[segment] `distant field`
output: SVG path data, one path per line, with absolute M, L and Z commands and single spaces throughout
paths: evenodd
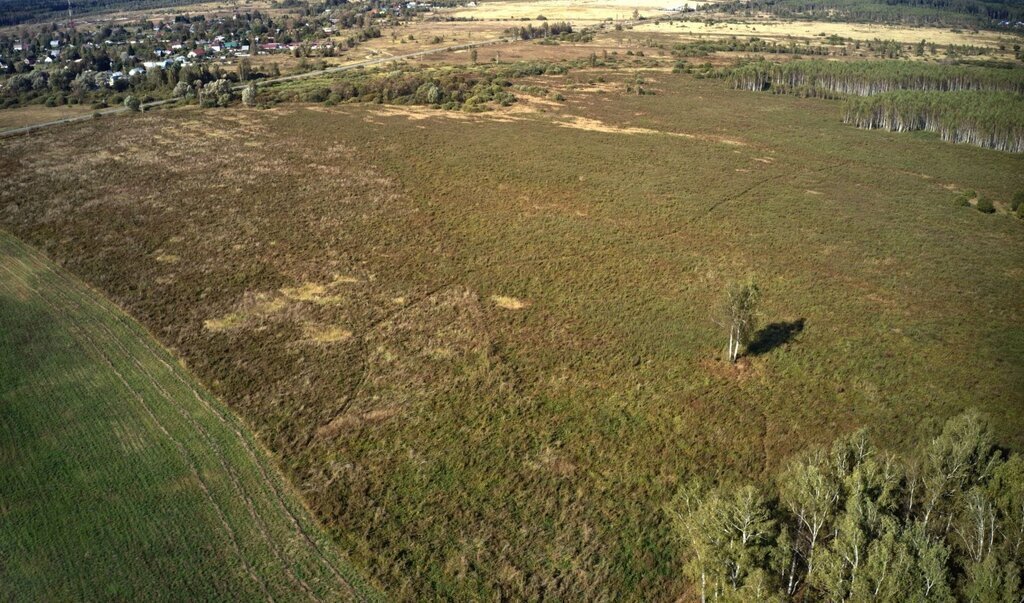
M 936 136 L 860 130 L 841 123 L 841 102 L 731 90 L 726 82 L 629 67 L 538 77 L 526 82 L 563 94 L 565 102 L 518 92 L 523 101 L 482 115 L 383 105 L 285 105 L 269 110 L 175 110 L 103 119 L 0 142 L 0 222 L 115 300 L 185 360 L 201 381 L 251 424 L 336 540 L 398 600 L 557 599 L 671 601 L 685 594 L 680 550 L 662 510 L 682 479 L 764 480 L 793 454 L 865 425 L 892 449 L 907 450 L 923 436 L 920 426 L 975 406 L 991 415 L 1002 445 L 1024 446 L 1024 297 L 1024 222 L 1005 211 L 1012 194 L 1024 188 L 1024 157 L 938 141 Z M 727 338 L 711 319 L 727 283 L 750 276 L 763 287 L 762 330 L 750 353 L 735 367 L 719 360 Z M 955 202 L 968 189 L 996 202 L 991 216 Z M 642 80 L 650 95 L 625 94 L 626 84 Z
M 92 111 L 88 106 L 76 105 L 68 105 L 57 107 L 47 107 L 39 105 L 0 110 L 0 130 L 10 129 L 40 123 L 86 114 Z
M 705 21 L 675 21 L 671 23 L 645 23 L 634 26 L 634 30 L 640 32 L 674 32 L 718 38 L 726 36 L 757 37 L 765 39 L 788 38 L 821 38 L 834 35 L 853 40 L 868 41 L 877 39 L 897 41 L 908 44 L 915 44 L 922 40 L 941 45 L 951 44 L 998 48 L 1000 44 L 1011 47 L 1014 42 L 1020 43 L 1024 35 L 984 30 L 975 32 L 936 27 L 916 27 L 892 25 L 769 19 L 746 19 L 742 20 L 716 21 L 709 23 Z
M 450 12 L 455 16 L 479 19 L 532 19 L 540 15 L 550 20 L 592 21 L 615 20 L 630 20 L 635 10 L 648 17 L 656 17 L 671 9 L 676 10 L 685 6 L 693 7 L 708 3 L 704 2 L 687 2 L 679 0 L 644 0 L 637 2 L 625 0 L 485 0 L 474 7 L 461 7 Z
M 142 328 L 99 295 L 8 234 L 0 230 L 0 559 L 0 599 L 16 601 L 127 600 L 368 600 L 376 597 L 332 544 L 241 422 L 205 391 Z

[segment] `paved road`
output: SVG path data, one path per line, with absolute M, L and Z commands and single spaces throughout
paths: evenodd
M 374 65 L 424 56 L 437 53 L 461 50 L 476 47 L 520 41 L 515 38 L 502 38 L 497 39 L 429 49 L 401 55 L 379 57 L 318 70 L 291 75 L 259 80 L 260 85 L 297 80 L 326 74 L 346 71 Z M 29 133 L 41 129 L 93 119 L 95 114 L 106 115 L 121 113 L 129 110 L 124 107 L 112 107 L 92 113 L 71 117 L 0 131 L 0 137 L 5 137 Z M 180 99 L 165 99 L 142 104 L 142 108 L 147 110 L 176 102 Z M 245 85 L 238 85 L 233 88 L 240 91 Z

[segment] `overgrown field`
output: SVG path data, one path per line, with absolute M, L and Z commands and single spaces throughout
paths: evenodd
M 0 599 L 25 601 L 92 600 L 365 600 L 377 598 L 313 519 L 245 427 L 222 404 L 204 391 L 142 328 L 99 295 L 5 232 L 0 231 L 0 559 Z
M 696 476 L 728 482 L 767 480 L 795 453 L 866 425 L 890 448 L 904 452 L 931 435 L 919 426 L 975 406 L 992 417 L 999 443 L 1018 449 L 1024 442 L 1024 297 L 1024 223 L 1005 209 L 1024 182 L 1021 156 L 943 143 L 934 134 L 867 131 L 842 124 L 840 102 L 734 91 L 727 82 L 659 72 L 582 70 L 533 82 L 565 97 L 564 103 L 522 94 L 514 105 L 478 114 L 405 106 L 296 104 L 265 110 L 178 110 L 104 119 L 0 143 L 0 222 L 114 299 L 181 356 L 197 376 L 250 423 L 339 543 L 397 599 L 470 598 L 673 600 L 685 591 L 681 551 L 664 510 L 683 480 Z M 763 329 L 737 367 L 719 360 L 728 336 L 710 320 L 727 283 L 749 277 L 761 285 Z M 957 198 L 967 189 L 996 202 L 994 215 L 958 205 Z M 624 93 L 642 79 L 646 96 Z

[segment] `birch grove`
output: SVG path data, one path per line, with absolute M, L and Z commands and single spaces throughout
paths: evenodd
M 856 601 L 1002 601 L 1019 603 L 1022 599 L 1021 575 L 1024 561 L 1024 458 L 998 450 L 985 420 L 973 412 L 950 419 L 940 433 L 904 460 L 876 447 L 863 431 L 840 438 L 830 448 L 813 451 L 792 461 L 775 479 L 771 488 L 714 486 L 701 482 L 685 482 L 666 510 L 683 551 L 683 573 L 703 602 L 743 600 Z

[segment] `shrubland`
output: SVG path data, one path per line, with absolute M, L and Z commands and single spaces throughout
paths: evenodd
M 524 62 L 493 66 L 425 68 L 408 67 L 368 72 L 351 72 L 325 78 L 268 87 L 260 96 L 261 102 L 270 104 L 289 101 L 324 102 L 330 105 L 347 102 L 426 105 L 444 109 L 484 110 L 491 106 L 507 106 L 515 102 L 516 80 L 528 77 L 565 74 L 569 68 L 569 64 L 534 62 Z M 530 92 L 530 86 L 519 90 Z
M 1004 207 L 1024 185 L 1020 155 L 942 142 L 933 134 L 901 135 L 843 126 L 835 103 L 789 95 L 755 95 L 732 89 L 726 81 L 639 70 L 652 95 L 623 94 L 638 74 L 616 69 L 572 70 L 560 76 L 534 75 L 514 83 L 561 93 L 567 101 L 477 113 L 419 110 L 365 103 L 282 103 L 268 110 L 180 108 L 107 117 L 0 141 L 0 223 L 83 278 L 134 316 L 253 428 L 336 542 L 394 598 L 399 600 L 566 599 L 673 601 L 696 593 L 684 570 L 690 557 L 665 511 L 682 483 L 698 476 L 725 486 L 755 484 L 767 498 L 790 459 L 867 425 L 886 452 L 908 458 L 936 433 L 916 430 L 923 416 L 947 419 L 972 406 L 991 416 L 994 441 L 1014 451 L 1022 446 L 1022 300 L 1018 292 L 1022 222 L 1004 213 L 988 215 L 952 203 L 962 191 Z M 712 319 L 727 284 L 749 276 L 760 288 L 759 327 L 734 364 L 721 359 L 730 335 Z

